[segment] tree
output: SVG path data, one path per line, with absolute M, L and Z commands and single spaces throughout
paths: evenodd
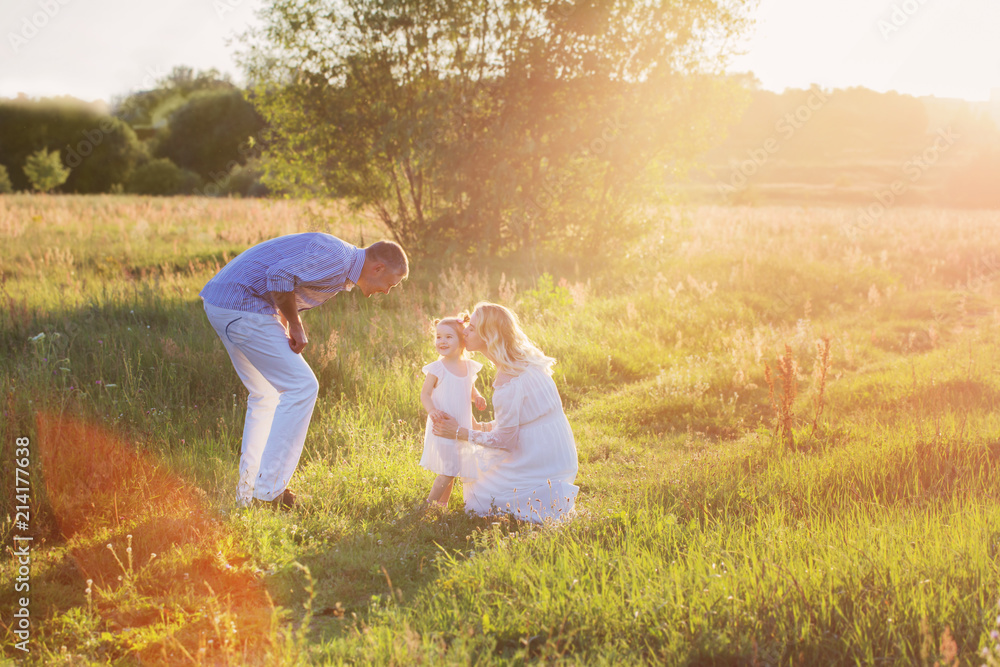
M 0 164 L 0 194 L 7 194 L 13 192 L 12 184 L 10 180 L 8 171 L 6 167 Z
M 168 158 L 180 167 L 192 170 L 205 178 L 218 180 L 225 176 L 233 167 L 245 164 L 257 151 L 255 143 L 249 140 L 263 129 L 263 121 L 239 90 L 194 92 L 186 104 L 170 115 L 167 130 L 157 146 L 157 156 Z
M 195 73 L 191 67 L 177 66 L 172 69 L 170 73 L 150 83 L 149 88 L 131 93 L 115 100 L 113 114 L 133 127 L 140 128 L 152 128 L 164 125 L 170 113 L 181 107 L 195 93 L 201 91 L 226 90 L 236 90 L 234 86 L 227 75 L 220 74 L 215 68 Z
M 58 150 L 49 151 L 41 148 L 28 157 L 23 170 L 35 190 L 46 193 L 63 184 L 67 179 L 70 173 L 70 169 L 63 167 Z
M 658 169 L 680 169 L 709 143 L 715 127 L 738 110 L 739 87 L 719 77 L 731 38 L 747 27 L 749 0 L 702 0 L 698 2 L 600 0 L 273 0 L 263 11 L 263 28 L 245 33 L 240 59 L 252 81 L 252 100 L 269 124 L 264 162 L 266 182 L 299 195 L 349 197 L 355 205 L 374 208 L 396 239 L 409 246 L 432 239 L 498 251 L 559 245 L 588 253 L 604 249 L 639 219 L 628 207 L 660 184 Z

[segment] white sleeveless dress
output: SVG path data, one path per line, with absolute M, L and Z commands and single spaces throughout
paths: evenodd
M 471 429 L 473 421 L 472 408 L 472 390 L 478 373 L 483 365 L 471 359 L 464 360 L 466 367 L 466 377 L 456 376 L 445 367 L 442 360 L 438 359 L 422 368 L 424 373 L 434 375 L 438 380 L 432 394 L 432 399 L 436 408 L 454 417 L 462 428 Z M 421 466 L 437 474 L 460 477 L 470 479 L 476 477 L 477 465 L 473 445 L 465 441 L 445 438 L 434 435 L 432 421 L 429 416 L 426 423 L 423 453 L 420 462 Z

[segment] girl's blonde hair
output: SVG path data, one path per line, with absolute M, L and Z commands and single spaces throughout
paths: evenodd
M 512 375 L 517 375 L 533 365 L 543 368 L 548 374 L 552 374 L 551 366 L 555 363 L 555 359 L 547 356 L 530 340 L 520 326 L 517 316 L 509 309 L 501 305 L 488 302 L 480 302 L 475 307 L 473 315 L 478 315 L 478 334 L 484 341 L 490 354 L 495 361 L 498 371 Z

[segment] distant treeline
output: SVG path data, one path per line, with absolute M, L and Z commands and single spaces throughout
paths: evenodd
M 741 202 L 767 197 L 766 193 L 784 187 L 786 191 L 825 188 L 831 201 L 862 201 L 893 187 L 902 191 L 895 199 L 899 202 L 978 207 L 1000 207 L 1000 132 L 997 128 L 998 106 L 950 99 L 920 98 L 894 93 L 879 93 L 863 88 L 826 91 L 816 88 L 805 90 L 788 90 L 781 94 L 754 89 L 749 106 L 724 139 L 701 157 L 707 168 L 696 173 L 695 180 L 715 184 L 715 190 Z
M 137 92 L 116 101 L 110 110 L 69 97 L 37 100 L 24 98 L 0 100 L 0 191 L 41 189 L 24 170 L 30 156 L 40 151 L 57 151 L 69 174 L 56 191 L 82 194 L 118 192 L 159 195 L 190 194 L 256 196 L 267 194 L 254 164 L 261 151 L 260 136 L 265 124 L 237 87 L 214 71 L 195 74 L 190 68 L 175 68 L 172 73 L 158 82 L 152 90 Z
M 864 88 L 788 90 L 780 94 L 757 89 L 752 76 L 738 77 L 751 90 L 746 110 L 731 128 L 719 128 L 713 147 L 702 154 L 692 179 L 731 201 L 753 201 L 770 189 L 826 188 L 828 200 L 863 201 L 898 181 L 906 184 L 903 202 L 983 207 L 1000 207 L 1000 135 L 996 120 L 1000 110 L 985 104 L 875 92 Z M 56 191 L 72 193 L 202 194 L 212 196 L 263 196 L 269 191 L 261 181 L 260 158 L 267 145 L 265 121 L 236 86 L 213 70 L 198 73 L 180 66 L 149 89 L 117 99 L 110 109 L 72 98 L 0 100 L 0 191 L 39 189 L 24 168 L 31 155 L 41 150 L 57 151 L 69 174 Z

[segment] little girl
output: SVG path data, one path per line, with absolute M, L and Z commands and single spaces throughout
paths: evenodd
M 450 414 L 465 428 L 481 431 L 481 427 L 472 417 L 471 402 L 475 402 L 477 409 L 484 410 L 487 404 L 475 386 L 476 375 L 483 365 L 465 357 L 464 328 L 469 319 L 467 313 L 458 316 L 435 321 L 435 347 L 441 357 L 423 368 L 426 377 L 421 392 L 421 402 L 428 413 L 421 466 L 438 474 L 426 501 L 447 507 L 455 476 L 476 477 L 476 465 L 471 446 L 468 442 L 434 436 L 432 422 Z

